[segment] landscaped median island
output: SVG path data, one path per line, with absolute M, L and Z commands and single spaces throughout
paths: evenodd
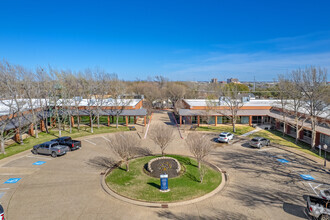
M 0 154 L 0 160 L 7 157 L 11 156 L 29 149 L 32 149 L 33 146 L 39 144 L 49 141 L 53 139 L 58 138 L 58 130 L 51 129 L 53 130 L 49 130 L 49 133 L 43 132 L 38 133 L 38 138 L 31 136 L 23 140 L 24 144 L 22 145 L 18 143 L 16 143 L 12 144 L 5 148 L 6 150 L 6 154 Z M 102 127 L 98 128 L 94 127 L 93 132 L 92 134 L 90 131 L 90 127 L 84 127 L 82 125 L 78 133 L 77 128 L 73 128 L 71 133 L 67 130 L 61 132 L 63 137 L 64 136 L 69 136 L 73 138 L 81 137 L 85 136 L 105 133 L 109 133 L 125 131 L 129 131 L 129 128 L 125 126 L 119 126 L 117 130 L 115 127 L 100 126 Z
M 255 128 L 252 127 L 247 125 L 235 125 L 236 131 L 237 132 L 233 133 L 233 129 L 232 125 L 221 125 L 217 126 L 201 126 L 196 128 L 196 131 L 205 131 L 221 133 L 222 132 L 229 132 L 234 134 L 235 135 L 241 135 L 251 131 L 255 129 Z
M 181 166 L 180 176 L 168 179 L 168 186 L 170 190 L 169 192 L 160 192 L 160 178 L 154 178 L 147 174 L 148 161 L 160 156 L 149 156 L 133 159 L 130 163 L 130 168 L 129 172 L 126 172 L 125 165 L 116 168 L 111 171 L 106 178 L 106 183 L 110 189 L 120 195 L 136 200 L 152 202 L 175 202 L 189 200 L 202 196 L 216 189 L 220 184 L 222 180 L 222 175 L 219 171 L 214 169 L 207 165 L 203 165 L 206 171 L 202 184 L 199 180 L 200 175 L 198 168 L 197 161 L 189 157 L 174 155 L 167 155 L 167 157 L 171 157 L 177 159 Z

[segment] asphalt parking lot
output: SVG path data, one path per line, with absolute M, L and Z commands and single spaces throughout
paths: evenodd
M 82 149 L 71 152 L 55 159 L 48 156 L 34 155 L 28 152 L 13 157 L 5 163 L 0 160 L 0 202 L 4 206 L 7 219 L 127 219 L 306 219 L 304 212 L 306 195 L 315 194 L 321 189 L 330 187 L 330 176 L 328 171 L 323 170 L 321 166 L 306 158 L 273 146 L 257 149 L 251 148 L 242 141 L 235 141 L 231 144 L 220 144 L 214 143 L 216 147 L 209 160 L 227 172 L 230 180 L 222 191 L 209 199 L 190 205 L 164 209 L 151 208 L 132 205 L 115 199 L 104 192 L 100 184 L 100 173 L 104 170 L 104 166 L 112 152 L 107 145 L 108 138 L 105 134 L 82 138 Z M 190 154 L 182 138 L 177 138 L 166 150 L 167 153 Z M 155 153 L 159 152 L 148 138 L 142 143 Z M 315 179 L 311 181 L 303 179 L 300 174 L 310 175 Z M 12 178 L 11 183 L 3 183 Z

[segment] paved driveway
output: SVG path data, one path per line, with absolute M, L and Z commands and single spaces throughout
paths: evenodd
M 116 200 L 104 192 L 100 185 L 100 173 L 105 169 L 101 165 L 108 162 L 105 158 L 113 154 L 107 146 L 107 135 L 98 135 L 83 138 L 83 148 L 55 159 L 47 156 L 36 156 L 27 152 L 18 157 L 14 157 L 5 164 L 0 162 L 0 202 L 4 205 L 8 219 L 138 219 L 304 219 L 305 196 L 316 192 L 330 182 L 330 175 L 318 165 L 307 159 L 286 151 L 271 146 L 260 150 L 250 148 L 240 141 L 234 144 L 215 144 L 216 148 L 208 160 L 216 164 L 229 174 L 229 182 L 222 192 L 206 200 L 195 204 L 167 209 L 160 209 L 135 206 Z M 178 137 L 168 148 L 165 152 L 172 153 L 189 154 L 183 140 Z M 143 145 L 150 148 L 155 153 L 160 152 L 149 139 L 143 140 Z M 315 181 L 304 181 L 299 174 L 309 174 L 314 177 Z M 2 183 L 10 178 L 21 178 L 17 183 L 5 184 Z M 290 163 L 281 163 L 276 159 L 286 159 Z M 32 165 L 38 161 L 45 161 L 43 165 Z M 210 140 L 214 137 L 210 136 Z

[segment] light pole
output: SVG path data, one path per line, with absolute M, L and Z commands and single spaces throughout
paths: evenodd
M 326 154 L 327 150 L 326 152 L 328 146 L 325 144 L 323 146 L 325 153 L 325 155 L 324 160 L 325 158 L 324 163 L 324 167 L 326 167 Z

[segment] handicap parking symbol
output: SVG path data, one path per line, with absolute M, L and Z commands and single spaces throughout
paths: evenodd
M 289 161 L 285 159 L 277 159 L 277 161 L 279 161 L 281 163 L 289 163 Z
M 315 180 L 315 178 L 310 175 L 306 174 L 300 174 L 300 178 L 301 177 L 305 180 Z
M 38 161 L 32 164 L 35 165 L 41 165 L 47 162 L 43 161 Z
M 8 179 L 5 183 L 4 181 L 4 184 L 9 184 L 16 183 L 22 178 L 12 178 Z

